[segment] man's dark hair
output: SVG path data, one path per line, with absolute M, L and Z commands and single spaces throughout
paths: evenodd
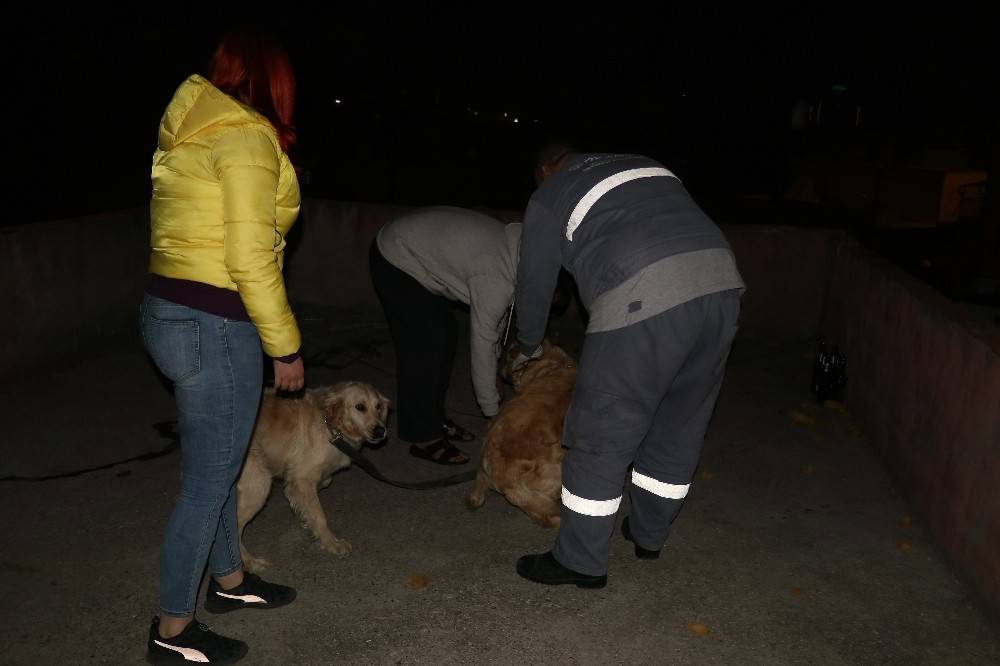
M 559 161 L 568 155 L 577 152 L 572 141 L 561 139 L 546 141 L 536 154 L 536 165 L 544 165 L 553 164 Z

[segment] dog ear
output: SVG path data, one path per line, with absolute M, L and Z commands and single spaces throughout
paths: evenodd
M 334 391 L 329 394 L 324 401 L 325 416 L 330 423 L 338 423 L 342 422 L 344 415 L 344 398 L 342 393 L 338 391 Z

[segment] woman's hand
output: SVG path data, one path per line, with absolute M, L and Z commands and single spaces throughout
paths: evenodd
M 304 366 L 301 356 L 290 363 L 286 363 L 275 359 L 273 360 L 274 370 L 274 386 L 276 390 L 279 390 L 292 392 L 301 390 L 304 385 Z

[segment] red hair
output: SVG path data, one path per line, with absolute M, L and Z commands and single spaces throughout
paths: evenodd
M 270 35 L 247 28 L 242 28 L 227 33 L 220 41 L 209 63 L 208 77 L 212 84 L 227 94 L 247 104 L 268 118 L 274 127 L 283 152 L 296 142 L 293 121 L 295 82 L 291 63 L 286 51 L 277 39 Z

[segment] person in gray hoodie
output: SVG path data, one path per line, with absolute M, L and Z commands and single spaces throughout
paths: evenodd
M 623 522 L 622 532 L 641 559 L 656 559 L 686 495 L 700 455 L 704 436 L 722 383 L 725 364 L 736 329 L 744 285 L 724 234 L 693 201 L 675 174 L 648 157 L 626 154 L 575 154 L 565 146 L 544 151 L 535 176 L 540 185 L 530 200 L 525 215 L 517 283 L 518 365 L 526 363 L 543 340 L 550 303 L 561 265 L 575 278 L 582 303 L 590 314 L 572 401 L 564 423 L 561 524 L 552 551 L 522 556 L 515 566 L 519 575 L 537 583 L 601 587 L 605 586 L 609 547 L 626 481 L 630 479 L 630 513 Z
M 444 206 L 421 208 L 383 226 L 370 250 L 370 267 L 372 279 L 389 323 L 397 360 L 397 429 L 399 438 L 410 445 L 410 454 L 435 463 L 448 465 L 468 463 L 469 457 L 452 443 L 453 438 L 471 442 L 472 435 L 447 418 L 444 405 L 452 370 L 458 334 L 452 306 L 458 301 L 470 307 L 471 376 L 475 397 L 484 416 L 491 417 L 499 411 L 500 397 L 496 381 L 498 344 L 509 323 L 517 269 L 521 223 L 505 224 L 478 211 Z

